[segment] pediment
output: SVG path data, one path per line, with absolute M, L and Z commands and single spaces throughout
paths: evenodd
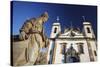
M 70 31 L 72 30 L 65 32 L 59 36 L 74 36 L 72 37 L 77 36 L 82 36 L 83 34 L 77 31 L 72 31 L 74 30 Z

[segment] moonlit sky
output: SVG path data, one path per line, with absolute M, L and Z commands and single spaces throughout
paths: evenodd
M 63 32 L 64 28 L 67 28 L 71 26 L 71 21 L 74 28 L 75 27 L 79 27 L 82 31 L 83 26 L 82 23 L 83 25 L 83 20 L 82 16 L 85 16 L 86 21 L 87 21 L 91 22 L 94 32 L 97 38 L 97 6 L 91 6 L 83 5 L 85 6 L 79 5 L 63 4 L 47 3 L 32 2 L 18 1 L 14 1 L 11 3 L 11 7 L 12 11 L 11 9 L 12 13 L 11 11 L 12 17 L 12 34 L 15 35 L 19 34 L 19 30 L 26 20 L 33 17 L 37 18 L 38 17 L 43 13 L 46 11 L 47 11 L 49 15 L 49 19 L 48 20 L 44 25 L 45 34 L 49 37 L 51 32 L 52 26 L 52 25 L 56 20 L 57 16 L 59 16 L 59 22 L 61 25 L 62 30 Z

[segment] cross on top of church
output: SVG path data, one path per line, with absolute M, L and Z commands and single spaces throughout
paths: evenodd
M 58 15 L 56 20 L 59 21 L 59 17 Z
M 85 16 L 82 16 L 82 17 L 85 23 L 85 20 L 86 22 Z

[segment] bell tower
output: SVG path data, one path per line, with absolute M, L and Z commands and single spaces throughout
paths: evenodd
M 87 42 L 88 49 L 90 60 L 90 61 L 94 61 L 97 60 L 96 55 L 97 57 L 96 53 L 97 54 L 96 50 L 97 51 L 96 47 L 96 43 L 95 34 L 94 34 L 92 26 L 90 22 L 86 22 L 85 19 L 86 18 L 82 18 L 84 19 L 83 26 L 84 32 L 83 32 L 86 38 L 86 42 Z
M 92 26 L 90 22 L 86 22 L 85 16 L 82 16 L 83 20 L 84 20 L 83 25 L 84 32 L 85 36 L 91 38 L 95 38 L 94 32 L 93 31 Z
M 57 19 L 55 23 L 54 22 L 52 28 L 50 38 L 55 38 L 61 31 L 61 27 L 59 21 L 59 17 L 57 17 Z
M 59 22 L 59 18 L 58 16 L 56 22 L 54 22 L 52 28 L 49 42 L 50 42 L 48 51 L 47 62 L 48 64 L 52 64 L 53 62 L 53 58 L 55 46 L 55 39 L 57 36 L 61 31 L 61 27 Z
M 91 38 L 95 38 L 94 32 L 93 31 L 92 26 L 90 22 L 83 22 L 84 30 L 84 32 L 85 36 Z

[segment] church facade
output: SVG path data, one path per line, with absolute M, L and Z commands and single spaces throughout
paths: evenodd
M 96 61 L 97 59 L 97 43 L 95 35 L 92 28 L 92 24 L 89 22 L 84 21 L 83 24 L 83 28 L 82 33 L 79 28 L 72 28 L 74 27 L 66 28 L 64 31 L 64 33 L 61 32 L 61 25 L 59 21 L 58 21 L 54 23 L 53 23 L 50 37 L 50 41 L 48 49 L 47 62 L 49 64 L 63 63 L 67 63 L 82 62 L 87 62 Z

